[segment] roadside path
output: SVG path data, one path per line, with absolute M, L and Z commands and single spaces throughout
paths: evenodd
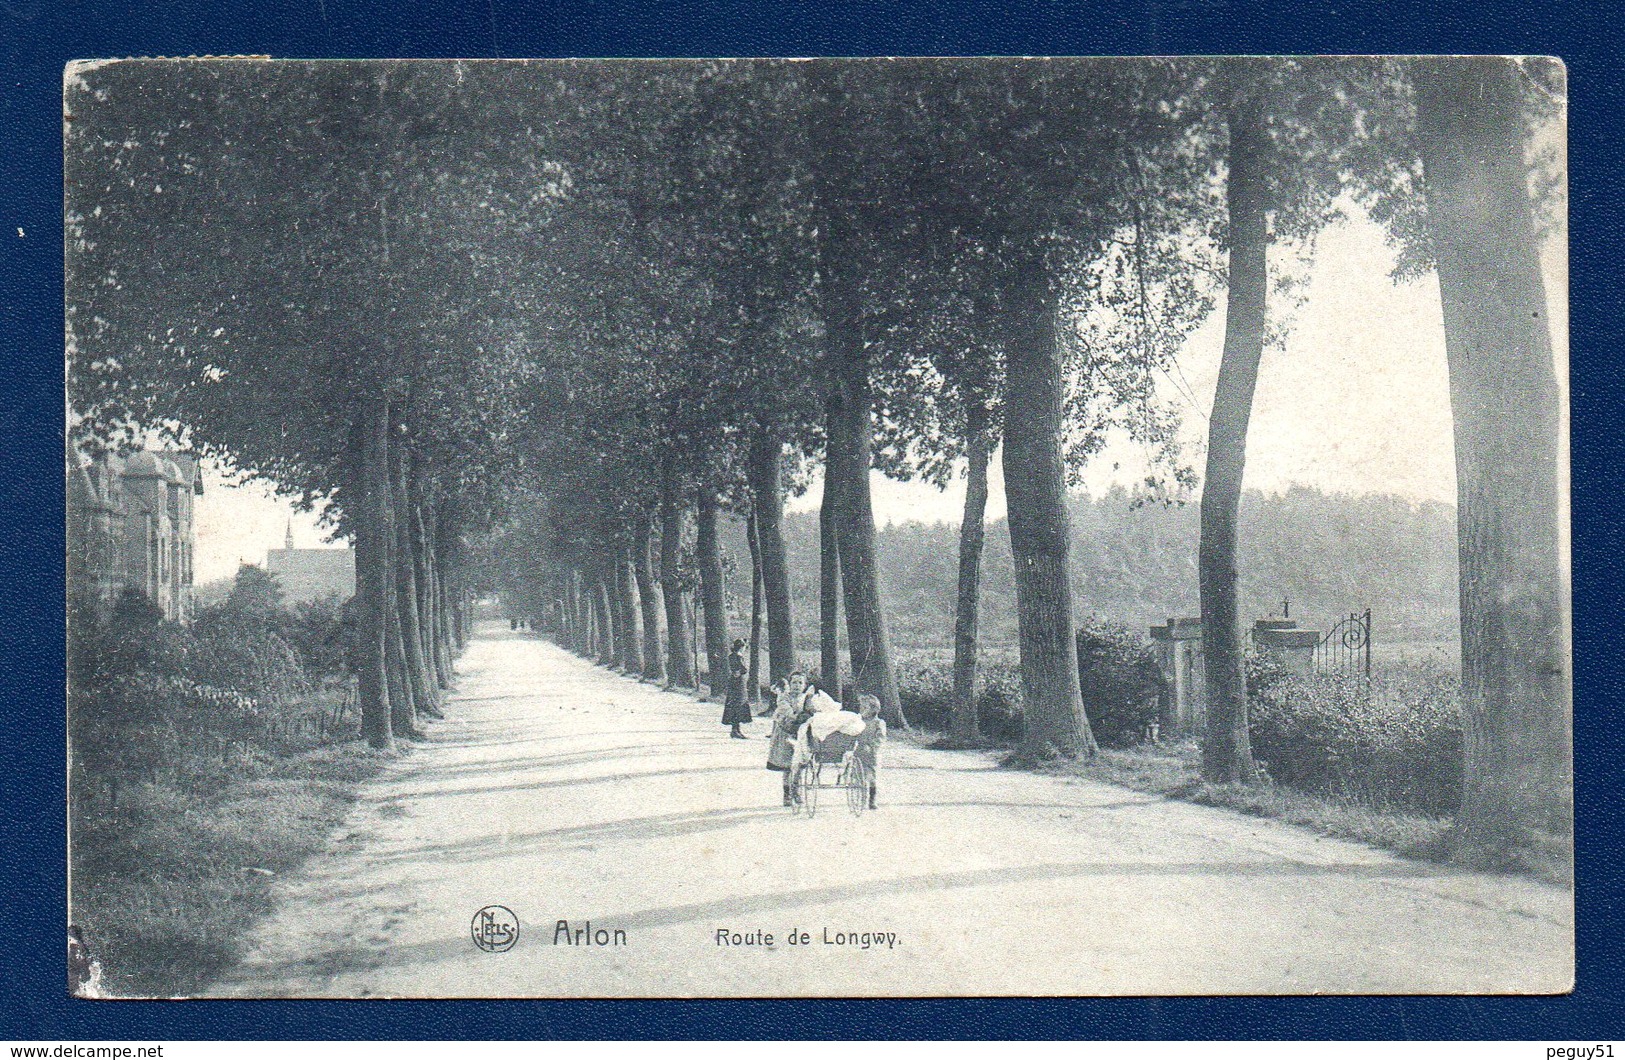
M 461 682 L 431 740 L 372 782 L 326 852 L 277 887 L 277 909 L 255 934 L 238 969 L 213 992 L 231 996 L 691 997 L 1564 991 L 1573 981 L 1572 901 L 1568 892 L 1521 878 L 1486 876 L 1403 859 L 1266 820 L 1145 795 L 1106 784 L 995 769 L 990 755 L 889 746 L 881 781 L 882 810 L 854 819 L 834 791 L 810 822 L 779 808 L 778 776 L 765 770 L 765 720 L 750 741 L 727 740 L 717 707 L 612 674 L 547 643 L 486 624 L 460 663 Z M 509 952 L 482 953 L 469 936 L 474 912 L 494 903 L 515 911 L 522 934 Z M 565 945 L 557 921 L 576 929 L 624 931 L 624 945 Z M 718 930 L 772 933 L 775 945 L 718 946 Z M 859 945 L 826 945 L 824 933 L 857 936 Z M 786 945 L 790 930 L 809 934 L 809 945 Z

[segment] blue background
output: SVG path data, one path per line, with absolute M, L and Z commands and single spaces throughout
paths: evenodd
M 527 6 L 508 0 L 466 6 L 351 0 L 222 4 L 192 0 L 0 0 L 0 306 L 6 446 L 0 486 L 8 518 L 0 533 L 4 599 L 0 644 L 0 1039 L 719 1037 L 1457 1038 L 1591 1040 L 1619 1037 L 1622 1018 L 1619 782 L 1621 658 L 1617 649 L 1621 379 L 1614 352 L 1620 325 L 1620 5 L 1597 3 L 1553 7 L 1516 0 L 1416 3 L 1244 3 L 1237 0 L 1148 0 L 1102 4 L 952 2 L 634 3 L 596 0 Z M 64 993 L 63 565 L 60 76 L 67 60 L 142 55 L 267 54 L 282 57 L 406 57 L 900 54 L 1143 54 L 1147 53 L 1553 53 L 1567 60 L 1570 79 L 1574 528 L 1579 955 L 1577 991 L 1565 998 L 1155 999 L 772 1002 L 81 1002 Z

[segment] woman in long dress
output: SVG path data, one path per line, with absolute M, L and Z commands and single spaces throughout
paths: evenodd
M 743 654 L 746 643 L 743 639 L 736 639 L 733 644 L 728 663 L 729 675 L 722 723 L 730 726 L 730 738 L 747 739 L 740 726 L 751 722 L 753 717 L 746 699 L 746 677 L 748 670 Z

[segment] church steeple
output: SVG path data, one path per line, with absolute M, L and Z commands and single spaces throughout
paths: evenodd
M 294 547 L 291 523 L 291 517 L 287 523 L 284 546 L 288 550 L 292 550 Z

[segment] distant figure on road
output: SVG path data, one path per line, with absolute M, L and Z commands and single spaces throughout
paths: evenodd
M 766 768 L 783 774 L 783 800 L 785 806 L 791 806 L 793 797 L 791 768 L 796 734 L 811 712 L 806 703 L 815 690 L 809 687 L 804 673 L 797 671 L 790 675 L 788 682 L 781 682 L 772 689 L 775 705 L 771 720 L 770 743 Z
M 744 657 L 745 639 L 735 639 L 728 660 L 728 680 L 724 713 L 721 722 L 730 726 L 730 738 L 747 739 L 740 729 L 740 725 L 749 723 L 754 719 L 746 699 L 745 681 L 748 670 Z

